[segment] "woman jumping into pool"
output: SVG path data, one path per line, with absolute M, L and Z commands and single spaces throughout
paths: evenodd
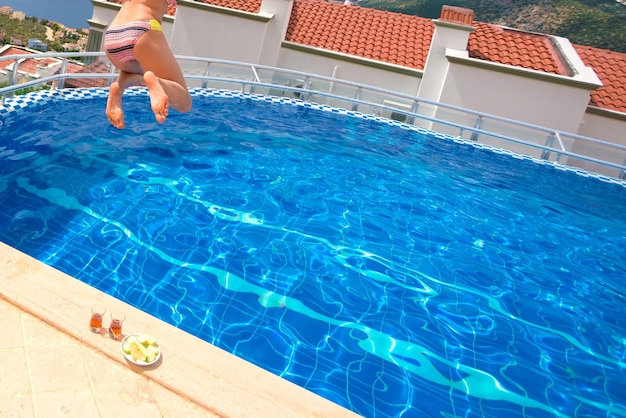
M 128 86 L 145 85 L 149 92 L 151 107 L 157 121 L 161 123 L 166 119 L 170 106 L 183 113 L 191 109 L 191 99 L 181 70 L 169 46 L 161 28 L 162 17 L 166 12 L 169 4 L 174 4 L 178 0 L 122 0 L 121 9 L 105 33 L 104 44 L 107 56 L 120 71 L 117 81 L 111 85 L 106 110 L 106 114 L 113 127 L 124 128 L 124 116 L 122 108 L 122 93 Z

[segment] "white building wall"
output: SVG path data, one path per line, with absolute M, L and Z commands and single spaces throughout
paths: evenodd
M 93 5 L 94 5 L 92 17 L 90 20 L 99 24 L 108 26 L 113 20 L 117 14 L 121 6 L 119 5 L 102 0 L 92 0 Z
M 601 111 L 590 109 L 585 114 L 583 122 L 578 131 L 578 135 L 589 136 L 626 146 L 626 129 L 623 128 L 626 121 L 626 115 L 615 112 Z
M 452 62 L 442 88 L 440 102 L 534 125 L 572 133 L 576 133 L 587 108 L 591 85 L 580 83 L 574 83 L 561 76 L 552 76 L 530 70 L 515 69 L 510 66 L 480 62 L 479 66 L 474 65 L 476 60 L 467 59 L 466 62 Z M 535 143 L 548 144 L 550 134 L 538 129 L 520 127 L 486 118 L 482 122 L 481 129 Z M 539 157 L 543 151 L 528 146 L 506 143 L 499 139 L 480 136 L 480 142 Z M 566 150 L 571 150 L 574 141 L 565 137 L 562 142 Z M 437 117 L 450 120 L 455 118 L 440 109 L 437 113 Z M 475 120 L 459 119 L 459 123 L 474 126 Z M 451 132 L 445 132 L 445 128 L 435 127 L 436 131 L 444 129 L 445 133 L 457 134 L 458 130 Z M 558 146 L 556 141 L 551 145 Z
M 551 80 L 543 75 L 535 78 L 536 72 L 498 71 L 497 67 L 492 70 L 462 64 L 452 63 L 443 85 L 440 101 L 475 110 L 550 128 L 572 132 L 576 132 L 589 102 L 589 89 L 563 83 L 556 75 Z
M 615 112 L 609 112 L 590 108 L 584 116 L 583 122 L 577 134 L 621 145 L 626 147 L 626 115 Z M 590 156 L 617 164 L 626 165 L 626 150 L 622 151 L 603 146 L 594 145 L 578 140 L 573 146 L 572 151 L 578 154 Z M 579 160 L 574 162 L 570 159 L 569 163 L 586 170 L 595 171 L 606 175 L 618 177 L 621 170 L 601 167 L 594 163 Z
M 331 53 L 313 48 L 295 48 L 282 46 L 278 67 L 315 74 L 339 80 L 362 84 L 414 96 L 419 88 L 422 72 L 365 59 L 358 59 L 354 57 L 338 53 Z M 389 102 L 384 99 L 384 94 L 369 90 L 357 91 L 357 88 L 343 84 L 317 80 L 312 86 L 319 90 L 343 97 L 358 98 L 364 102 L 381 103 L 402 110 L 411 110 L 412 100 L 399 99 Z M 353 109 L 353 104 L 344 100 L 320 97 L 315 97 L 317 102 L 343 108 Z M 385 117 L 392 117 L 391 111 L 382 110 L 378 107 L 361 104 L 356 110 L 365 113 L 375 113 Z
M 259 19 L 257 15 L 189 1 L 180 0 L 177 11 L 170 43 L 172 50 L 176 54 L 254 63 L 259 63 L 265 35 L 266 23 L 270 20 L 270 16 L 263 16 Z
M 417 70 L 409 71 L 403 67 L 393 68 L 395 67 L 366 59 L 356 60 L 350 56 L 342 56 L 342 54 L 315 53 L 312 47 L 309 52 L 283 47 L 281 51 L 278 66 L 284 68 L 331 77 L 338 79 L 374 86 L 380 88 L 412 95 L 416 95 L 420 85 L 422 72 Z

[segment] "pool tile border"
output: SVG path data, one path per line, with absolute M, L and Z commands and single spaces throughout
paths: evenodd
M 561 171 L 570 172 L 583 177 L 590 178 L 626 187 L 626 179 L 620 179 L 561 164 L 555 161 L 549 161 L 496 147 L 432 131 L 412 125 L 378 116 L 300 100 L 283 97 L 246 93 L 228 90 L 201 88 L 194 88 L 189 90 L 192 97 L 212 97 L 246 99 L 302 107 L 374 121 L 424 134 L 428 134 L 443 140 L 450 140 L 456 143 L 470 146 L 538 164 L 549 166 Z M 54 100 L 80 100 L 96 98 L 104 98 L 108 96 L 108 89 L 102 88 L 79 88 L 75 89 L 55 90 L 44 90 L 10 98 L 0 104 L 0 128 L 4 118 L 12 113 L 28 107 L 35 107 L 47 104 Z M 147 96 L 147 89 L 143 87 L 132 87 L 123 92 L 127 96 Z

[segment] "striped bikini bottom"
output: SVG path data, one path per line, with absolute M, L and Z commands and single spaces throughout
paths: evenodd
M 133 50 L 137 41 L 143 34 L 149 30 L 155 30 L 162 31 L 161 24 L 155 19 L 131 22 L 116 26 L 110 27 L 106 32 L 104 38 L 104 47 L 111 57 L 116 59 L 121 62 L 129 62 L 134 60 Z

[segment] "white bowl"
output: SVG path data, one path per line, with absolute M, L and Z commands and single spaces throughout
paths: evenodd
M 133 364 L 140 366 L 148 366 L 154 364 L 160 360 L 161 356 L 161 350 L 157 342 L 155 345 L 158 350 L 158 352 L 155 358 L 152 362 L 147 362 L 143 360 L 138 360 L 140 359 L 135 360 L 131 355 L 125 352 L 123 348 L 126 341 L 131 337 L 138 338 L 146 336 L 142 334 L 131 334 L 126 336 L 125 336 L 121 343 L 120 347 L 123 355 L 126 359 L 128 361 Z

